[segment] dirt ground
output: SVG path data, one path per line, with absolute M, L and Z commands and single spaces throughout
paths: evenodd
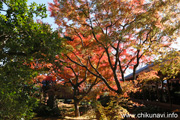
M 84 114 L 79 117 L 74 117 L 74 105 L 72 104 L 67 104 L 60 102 L 59 102 L 58 106 L 60 109 L 60 110 L 62 117 L 38 117 L 33 118 L 32 120 L 96 120 L 96 115 L 94 114 L 96 114 L 94 110 L 92 109 L 85 112 L 85 114 Z M 128 120 L 146 120 L 146 119 L 130 118 L 125 119 Z M 180 113 L 178 117 L 179 118 L 173 119 L 174 118 L 168 119 L 166 120 L 180 120 Z M 160 119 L 149 119 L 152 120 L 164 120 L 164 118 Z M 129 111 L 130 113 L 133 111 Z
M 31 120 L 96 120 L 95 117 L 95 111 L 94 113 L 93 109 L 86 112 L 86 113 L 79 117 L 74 117 L 74 109 L 73 111 L 74 105 L 72 104 L 66 104 L 62 102 L 59 102 L 58 107 L 60 108 L 61 114 L 64 116 L 60 117 L 53 117 L 55 118 L 51 117 L 36 117 Z

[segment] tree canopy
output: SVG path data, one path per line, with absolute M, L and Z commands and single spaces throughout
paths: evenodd
M 146 63 L 152 59 L 153 55 L 157 55 L 170 46 L 171 42 L 176 40 L 177 35 L 179 26 L 178 23 L 179 15 L 179 11 L 178 7 L 179 1 L 174 0 L 168 1 L 170 0 L 164 1 L 152 0 L 148 2 L 143 0 L 131 0 L 127 1 L 109 0 L 90 0 L 92 1 L 84 0 L 60 0 L 62 1 L 55 0 L 54 3 L 50 3 L 51 16 L 55 18 L 57 24 L 64 35 L 69 37 L 72 41 L 77 38 L 79 39 L 77 48 L 70 50 L 71 52 L 78 51 L 78 55 L 76 55 L 77 60 L 71 59 L 71 56 L 66 55 L 67 58 L 72 62 L 78 65 L 87 69 L 89 73 L 101 79 L 110 90 L 118 93 L 122 93 L 122 89 L 120 83 L 120 79 L 125 80 L 124 75 L 127 69 L 133 69 L 133 79 L 136 79 L 136 70 L 140 63 Z M 93 63 L 95 56 L 101 56 L 101 55 L 107 59 L 101 61 L 99 64 L 103 64 L 106 63 L 110 68 L 108 73 L 113 73 L 113 79 L 106 79 L 100 70 L 96 69 L 97 64 Z M 87 47 L 87 44 L 84 42 L 89 38 L 89 43 L 94 42 L 91 47 Z M 88 57 L 83 57 L 79 56 L 79 53 L 83 54 L 85 53 Z M 89 65 L 83 63 L 82 60 L 88 61 Z M 98 52 L 94 52 L 94 50 L 101 50 Z M 82 48 L 84 52 L 82 53 Z M 113 84 L 111 85 L 111 81 Z
M 39 20 L 35 21 L 33 16 L 40 16 L 38 17 L 43 18 L 47 17 L 45 5 L 37 5 L 35 2 L 30 5 L 27 5 L 27 0 L 0 0 L 0 83 L 1 81 L 0 90 L 0 117 L 3 119 L 19 119 L 25 117 L 31 116 L 32 108 L 36 103 L 34 98 L 32 96 L 33 90 L 32 77 L 36 76 L 37 72 L 35 69 L 33 70 L 29 67 L 29 63 L 35 61 L 33 60 L 40 61 L 49 61 L 51 57 L 55 55 L 60 52 L 61 48 L 61 40 L 58 35 L 57 31 L 52 31 L 50 25 L 43 23 Z

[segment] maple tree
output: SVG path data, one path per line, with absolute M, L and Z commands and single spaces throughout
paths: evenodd
M 67 53 L 63 53 L 62 55 L 56 55 L 56 59 L 52 67 L 52 68 L 51 72 L 55 74 L 57 76 L 62 79 L 61 83 L 59 84 L 62 84 L 66 86 L 71 86 L 73 89 L 73 95 L 72 97 L 74 101 L 75 112 L 75 116 L 80 116 L 79 109 L 79 104 L 86 96 L 86 99 L 89 93 L 90 93 L 94 86 L 98 84 L 99 80 L 100 79 L 96 77 L 89 73 L 87 69 L 72 62 L 71 61 L 68 57 L 69 55 L 71 58 L 72 59 L 77 60 L 77 58 L 76 56 L 80 56 L 78 58 L 83 58 L 88 57 L 85 52 L 82 48 L 78 48 L 79 44 L 79 39 L 75 37 L 73 41 L 67 40 L 64 41 L 65 47 L 64 45 L 64 49 L 74 49 L 74 51 L 72 52 L 67 51 Z M 84 59 L 82 60 L 78 59 L 84 64 L 86 64 L 86 66 L 92 66 L 92 64 L 97 64 L 96 69 L 103 69 L 102 67 L 104 66 L 100 65 L 99 66 L 100 61 L 104 59 L 101 54 L 101 56 L 95 56 L 92 58 L 90 58 L 95 62 L 89 63 L 89 59 Z M 85 41 L 84 40 L 84 44 L 87 47 L 91 46 L 92 43 L 89 43 L 89 38 L 87 38 L 87 42 Z M 104 72 L 105 75 L 106 73 L 106 77 L 112 77 L 107 74 L 108 71 Z M 94 69 L 90 70 L 93 71 L 93 70 Z M 95 98 L 95 93 L 94 96 Z
M 50 106 L 51 109 L 55 108 L 55 99 L 58 98 L 68 99 L 72 99 L 74 100 L 75 116 L 80 116 L 79 108 L 79 104 L 85 97 L 89 98 L 87 96 L 91 91 L 94 85 L 95 86 L 98 82 L 98 80 L 92 76 L 88 75 L 87 70 L 74 64 L 69 64 L 69 61 L 64 59 L 63 62 L 64 65 L 62 67 L 62 58 L 61 60 L 57 54 L 55 62 L 56 61 L 54 65 L 51 64 L 51 67 L 48 76 L 44 75 L 40 75 L 36 77 L 35 78 L 34 80 L 37 85 L 40 85 L 43 92 L 44 99 L 44 103 L 47 103 L 48 107 L 50 104 L 51 108 Z M 54 98 L 53 99 L 52 103 L 47 102 L 52 98 Z M 46 101 L 46 97 L 48 92 L 48 98 Z
M 95 86 L 97 84 L 97 78 L 94 78 L 92 76 L 88 81 L 88 78 L 89 76 L 87 76 L 87 71 L 81 68 L 78 68 L 79 66 L 76 66 L 76 67 L 74 66 L 75 68 L 73 68 L 72 66 L 70 67 L 70 66 L 66 66 L 66 67 L 64 67 L 63 72 L 61 72 L 59 75 L 60 77 L 65 80 L 63 82 L 66 82 L 64 83 L 65 85 L 70 86 L 73 88 L 73 93 L 72 94 L 74 95 L 72 97 L 73 98 L 74 108 L 75 108 L 75 111 L 74 111 L 75 112 L 75 115 L 77 117 L 77 116 L 80 116 L 80 112 L 79 112 L 79 104 L 90 92 L 93 86 Z M 78 70 L 78 72 L 77 72 L 77 69 L 82 69 L 82 70 L 79 71 L 79 70 Z M 82 71 L 82 70 L 84 70 L 84 71 Z M 74 73 L 72 74 L 72 72 Z M 67 73 L 68 70 L 68 73 Z M 85 73 L 82 73 L 85 72 Z M 73 75 L 73 74 L 75 74 Z M 83 74 L 85 74 L 83 75 Z M 77 69 L 76 69 L 77 68 Z M 76 71 L 76 72 L 75 71 Z M 68 74 L 69 73 L 69 74 Z M 78 73 L 79 73 L 79 74 Z M 71 76 L 71 77 L 70 77 Z M 68 85 L 69 84 L 69 85 Z
M 55 22 L 59 27 L 61 31 L 66 30 L 63 34 L 69 37 L 72 41 L 78 37 L 79 41 L 76 49 L 69 50 L 72 52 L 79 51 L 78 55 L 75 55 L 78 60 L 76 61 L 66 54 L 66 57 L 72 62 L 80 66 L 85 68 L 91 74 L 101 79 L 110 90 L 115 92 L 119 94 L 122 93 L 122 88 L 120 84 L 120 79 L 125 80 L 124 74 L 128 68 L 133 69 L 133 79 L 136 79 L 136 70 L 140 63 L 150 61 L 152 55 L 161 53 L 163 49 L 168 47 L 172 41 L 176 40 L 175 34 L 178 33 L 178 10 L 179 12 L 178 5 L 179 1 L 173 0 L 170 1 L 166 0 L 162 1 L 154 0 L 147 2 L 143 0 L 131 0 L 127 1 L 123 0 L 122 1 L 116 0 L 90 0 L 92 1 L 84 0 L 54 0 L 54 3 L 50 3 L 49 9 L 51 12 L 51 16 L 55 18 Z M 93 63 L 96 59 L 96 56 L 100 56 L 102 55 L 105 59 L 99 63 L 104 64 L 110 68 L 108 73 L 112 73 L 113 78 L 107 80 L 102 74 L 103 70 L 98 70 Z M 88 48 L 84 42 L 89 38 L 89 43 L 94 43 Z M 88 57 L 79 57 L 79 53 L 86 54 Z M 88 61 L 89 65 L 82 62 L 82 60 Z M 83 50 L 85 52 L 80 52 Z
M 94 86 L 98 83 L 98 79 L 95 77 L 89 74 L 88 73 L 86 69 L 75 64 L 70 62 L 70 60 L 65 57 L 63 53 L 60 55 L 56 55 L 54 59 L 54 62 L 50 63 L 44 63 L 46 62 L 41 63 L 31 62 L 30 67 L 33 69 L 41 69 L 47 68 L 49 69 L 48 73 L 49 75 L 48 76 L 44 75 L 40 75 L 34 78 L 35 82 L 38 86 L 39 82 L 42 90 L 43 90 L 44 102 L 45 104 L 46 102 L 49 107 L 48 103 L 49 99 L 54 98 L 53 99 L 54 101 L 52 101 L 50 109 L 55 108 L 55 102 L 56 97 L 58 98 L 69 99 L 67 98 L 72 99 L 74 100 L 75 116 L 80 116 L 79 108 L 79 104 L 85 97 L 89 99 L 87 96 L 91 91 L 93 87 Z M 72 59 L 75 58 L 71 52 L 68 52 L 68 54 Z M 73 44 L 68 41 L 65 41 L 69 44 L 72 44 L 71 48 L 72 47 L 74 43 Z M 46 100 L 46 96 L 47 92 L 48 93 L 48 97 L 50 98 Z M 52 78 L 54 78 L 54 80 L 53 85 L 50 85 L 53 80 Z M 76 43 L 75 46 L 73 47 L 76 47 Z

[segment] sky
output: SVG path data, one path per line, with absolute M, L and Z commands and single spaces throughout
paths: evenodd
M 50 14 L 49 10 L 48 12 L 47 10 L 48 17 L 42 20 L 43 22 L 48 23 L 52 26 L 53 29 L 56 29 L 58 27 L 54 22 L 54 18 L 53 18 L 49 16 Z M 53 3 L 53 0 L 28 0 L 28 4 L 33 3 L 31 2 L 36 2 L 38 4 L 45 4 L 47 8 L 48 11 L 48 3 Z M 175 43 L 171 46 L 174 48 L 178 48 L 176 49 L 180 50 L 180 37 L 178 40 L 177 38 L 177 43 Z
M 51 25 L 51 27 L 55 30 L 58 26 L 53 22 L 55 21 L 54 18 L 50 17 L 50 13 L 51 12 L 47 11 L 48 17 L 43 19 L 42 21 Z M 48 11 L 48 3 L 53 3 L 53 0 L 28 0 L 28 4 L 33 3 L 31 2 L 36 2 L 38 4 L 45 4 L 45 5 Z M 180 50 L 180 36 L 178 40 L 177 38 L 177 43 L 173 44 L 172 47 L 174 48 L 178 48 L 176 49 Z
M 50 17 L 50 13 L 51 12 L 47 11 L 48 17 L 43 19 L 42 21 L 46 23 L 49 23 L 53 29 L 56 29 L 58 26 L 53 22 L 55 21 L 54 18 Z M 36 2 L 38 4 L 45 4 L 48 11 L 48 3 L 53 3 L 53 0 L 28 0 L 28 4 L 33 3 L 31 2 Z
M 48 17 L 43 20 L 43 22 L 45 22 L 46 24 L 46 22 L 50 24 L 54 30 L 58 27 L 54 22 L 55 21 L 54 18 L 53 18 L 49 16 L 50 14 L 49 10 L 48 12 L 47 10 Z M 48 11 L 48 3 L 53 3 L 53 0 L 28 0 L 28 4 L 30 4 L 32 2 L 36 2 L 38 4 L 45 4 L 47 8 Z M 180 50 L 180 37 L 178 40 L 177 38 L 177 43 L 173 44 L 171 47 L 175 48 L 179 50 Z M 127 75 L 133 72 L 131 71 L 133 70 L 128 70 L 126 74 Z M 145 65 L 142 65 L 138 67 L 138 69 L 144 66 Z

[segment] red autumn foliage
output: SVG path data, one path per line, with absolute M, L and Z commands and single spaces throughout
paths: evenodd
M 161 2 L 155 1 L 148 3 L 144 0 L 123 0 L 119 1 L 119 0 L 93 1 L 89 1 L 85 0 L 77 1 L 68 0 L 64 1 L 59 1 L 55 0 L 54 3 L 49 3 L 50 6 L 49 9 L 51 12 L 51 16 L 55 18 L 55 23 L 61 28 L 65 30 L 64 35 L 72 39 L 66 43 L 67 50 L 69 50 L 69 53 L 64 53 L 63 57 L 67 58 L 66 62 L 75 64 L 79 66 L 79 69 L 85 69 L 92 75 L 97 78 L 102 80 L 108 89 L 119 94 L 122 93 L 120 79 L 125 80 L 125 74 L 128 69 L 133 69 L 133 80 L 137 79 L 136 78 L 136 71 L 139 64 L 149 62 L 152 58 L 154 54 L 158 54 L 159 47 L 168 47 L 169 44 L 165 45 L 165 43 L 171 43 L 171 39 L 167 38 L 167 30 L 164 26 L 162 19 L 163 16 L 159 13 L 163 12 L 164 6 Z M 73 76 L 70 73 L 67 77 Z M 164 30 L 166 34 L 162 34 L 163 30 Z M 68 46 L 71 45 L 72 47 Z

